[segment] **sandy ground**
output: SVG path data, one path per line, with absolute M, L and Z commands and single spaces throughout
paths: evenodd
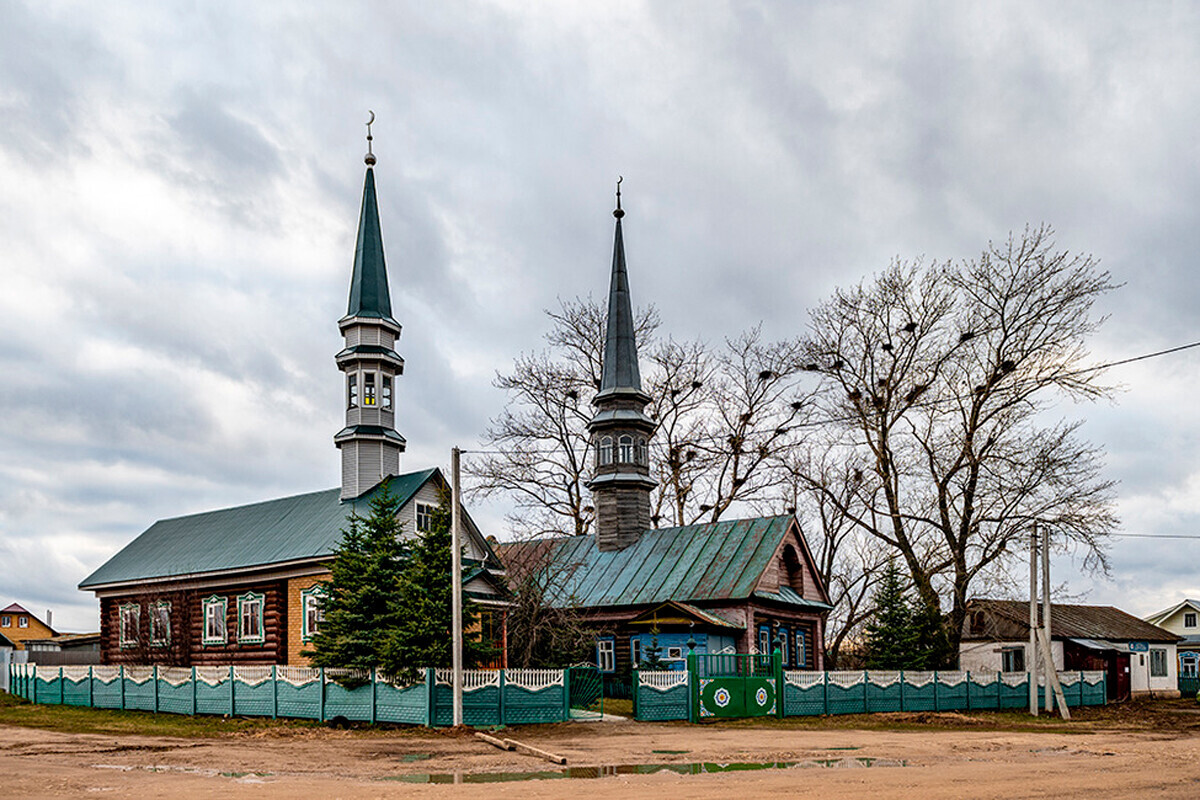
M 793 768 L 734 773 L 683 775 L 668 772 L 583 779 L 452 785 L 410 784 L 426 774 L 546 770 L 554 767 L 532 757 L 499 751 L 467 734 L 448 732 L 361 732 L 327 730 L 206 739 L 102 736 L 0 726 L 0 793 L 7 797 L 216 798 L 455 797 L 459 798 L 630 797 L 744 798 L 772 796 L 838 798 L 948 798 L 1115 797 L 1200 798 L 1200 734 L 1195 729 L 1109 730 L 1057 733 L 923 729 L 916 731 L 837 730 L 668 725 L 605 722 L 528 728 L 506 734 L 567 757 L 571 765 L 667 764 L 783 761 L 800 763 Z

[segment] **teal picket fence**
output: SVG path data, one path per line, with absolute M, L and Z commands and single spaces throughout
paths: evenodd
M 381 722 L 448 727 L 453 719 L 451 670 L 422 669 L 418 682 L 398 685 L 373 672 L 281 666 L 212 666 L 188 668 L 148 666 L 55 666 L 12 664 L 10 668 L 10 692 L 40 704 L 57 704 L 192 715 L 201 714 Z M 476 726 L 559 722 L 569 719 L 569 702 L 565 670 L 464 670 L 463 722 Z
M 903 711 L 950 711 L 1021 709 L 1029 707 L 1029 673 L 1008 673 L 953 671 L 832 671 L 828 672 L 781 670 L 783 688 L 779 716 L 804 716 Z M 634 674 L 635 703 L 634 714 L 638 720 L 670 720 L 699 719 L 693 705 L 699 701 L 691 688 L 697 679 L 687 671 L 639 671 Z M 1104 671 L 1058 672 L 1067 706 L 1105 705 L 1107 695 Z M 1044 685 L 1039 685 L 1040 705 L 1044 707 Z

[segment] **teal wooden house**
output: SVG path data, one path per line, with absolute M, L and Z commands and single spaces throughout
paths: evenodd
M 831 606 L 798 522 L 790 515 L 651 529 L 650 492 L 657 486 L 651 476 L 648 444 L 656 425 L 644 412 L 650 398 L 641 387 L 622 227 L 619 191 L 602 376 L 589 429 L 596 462 L 590 487 L 596 511 L 594 536 L 566 536 L 502 545 L 497 550 L 512 574 L 540 581 L 548 604 L 578 609 L 596 633 L 595 661 L 603 672 L 623 672 L 642 662 L 653 642 L 669 668 L 683 669 L 689 639 L 699 653 L 770 652 L 778 645 L 788 668 L 824 669 L 823 641 L 825 620 Z
M 399 517 L 408 536 L 420 536 L 448 485 L 438 468 L 401 474 L 400 461 L 407 442 L 396 428 L 395 386 L 405 364 L 394 348 L 402 328 L 392 315 L 375 184 L 375 156 L 369 151 L 347 314 L 337 322 L 346 344 L 334 357 L 344 386 L 345 425 L 333 438 L 342 458 L 342 486 L 322 491 L 158 521 L 81 582 L 80 589 L 94 592 L 100 601 L 102 663 L 152 663 L 185 666 L 201 664 L 307 664 L 301 653 L 321 623 L 321 588 L 350 513 L 367 514 L 371 498 L 385 482 L 402 501 Z M 463 586 L 482 608 L 481 634 L 505 652 L 503 566 L 468 514 L 464 514 L 466 533 L 465 564 L 470 568 Z

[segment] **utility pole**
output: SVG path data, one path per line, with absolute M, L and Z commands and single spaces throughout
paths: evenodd
M 1032 529 L 1030 543 L 1030 579 L 1029 608 L 1029 646 L 1027 662 L 1027 667 L 1029 674 L 1029 706 L 1030 712 L 1034 717 L 1038 716 L 1038 693 L 1037 628 L 1038 624 L 1037 613 L 1037 588 L 1038 534 L 1036 520 Z
M 1050 565 L 1050 533 L 1047 529 L 1042 536 L 1042 563 L 1043 605 L 1042 621 L 1044 632 L 1043 640 L 1048 650 L 1045 658 L 1048 670 L 1046 683 L 1045 702 L 1045 710 L 1049 713 L 1054 712 L 1054 695 L 1051 689 L 1051 672 L 1056 676 L 1053 659 L 1051 628 Z
M 452 448 L 451 457 L 452 487 L 452 522 L 451 526 L 452 540 L 451 546 L 452 554 L 451 580 L 452 604 L 453 726 L 463 725 L 463 655 L 462 604 L 461 495 L 460 450 L 457 446 Z

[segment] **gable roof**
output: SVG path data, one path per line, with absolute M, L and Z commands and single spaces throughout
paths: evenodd
M 1053 604 L 1051 616 L 1051 637 L 1061 639 L 1073 638 L 1125 641 L 1176 642 L 1180 637 L 1114 607 L 1065 604 Z M 968 604 L 963 640 L 1028 638 L 1029 632 L 1029 601 L 977 599 Z M 985 630 L 977 632 L 972 618 L 973 612 L 982 612 L 990 617 Z
M 511 571 L 520 573 L 523 565 L 562 571 L 562 578 L 547 586 L 547 603 L 558 606 L 599 607 L 679 602 L 747 599 L 753 595 L 763 573 L 795 519 L 787 515 L 647 530 L 635 543 L 619 551 L 599 551 L 594 536 L 572 536 L 500 545 L 499 554 Z M 793 592 L 787 596 L 772 597 L 785 603 L 828 609 L 828 603 L 806 600 Z
M 1157 625 L 1172 616 L 1180 610 L 1189 606 L 1194 610 L 1200 611 L 1200 602 L 1186 597 L 1183 601 L 1167 609 L 1155 613 L 1145 617 L 1146 621 Z
M 80 590 L 151 579 L 179 578 L 269 566 L 331 557 L 340 543 L 342 530 L 350 513 L 369 514 L 371 499 L 387 484 L 403 505 L 409 502 L 423 485 L 435 477 L 440 481 L 440 472 L 435 468 L 388 478 L 358 498 L 340 502 L 338 488 L 158 521 L 79 584 Z M 488 544 L 479 537 L 492 559 Z
M 730 621 L 714 613 L 705 611 L 693 605 L 676 601 L 668 601 L 659 605 L 644 611 L 628 621 L 628 625 L 644 625 L 655 626 L 661 624 L 676 624 L 692 622 L 699 622 L 710 627 L 741 629 L 745 626 Z
M 15 613 L 18 614 L 26 614 L 31 615 L 31 612 L 14 602 L 5 608 L 0 610 L 0 613 L 9 614 Z

